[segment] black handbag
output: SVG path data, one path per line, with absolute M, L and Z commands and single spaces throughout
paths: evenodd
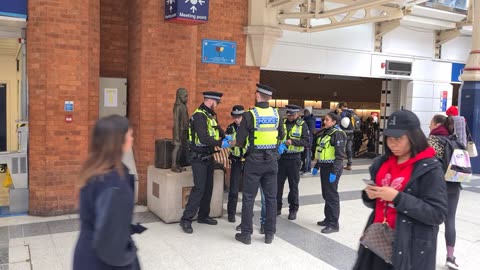
M 366 248 L 370 250 L 375 254 L 387 262 L 387 263 L 392 264 L 393 247 L 394 235 L 395 231 L 390 227 L 386 221 L 386 215 L 387 205 L 385 205 L 384 217 L 384 221 L 381 223 L 374 223 L 367 227 L 367 228 L 360 239 L 360 243 Z

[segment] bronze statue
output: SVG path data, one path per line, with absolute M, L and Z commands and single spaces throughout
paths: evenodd
M 178 88 L 176 94 L 176 99 L 173 110 L 173 119 L 174 123 L 173 134 L 173 143 L 174 147 L 172 153 L 172 165 L 171 170 L 178 173 L 187 170 L 184 168 L 182 168 L 179 162 L 187 147 L 188 141 L 187 143 L 189 120 L 188 111 L 186 106 L 188 99 L 188 94 L 186 89 L 182 88 Z

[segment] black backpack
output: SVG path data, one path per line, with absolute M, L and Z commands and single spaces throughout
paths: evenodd
M 350 122 L 349 126 L 346 130 L 361 131 L 361 118 L 352 110 L 346 110 L 346 116 L 349 118 Z

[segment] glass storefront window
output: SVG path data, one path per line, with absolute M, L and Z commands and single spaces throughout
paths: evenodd
M 430 6 L 434 7 L 438 5 L 450 8 L 458 9 L 463 10 L 468 10 L 468 1 L 470 0 L 431 0 L 427 2 L 427 5 Z

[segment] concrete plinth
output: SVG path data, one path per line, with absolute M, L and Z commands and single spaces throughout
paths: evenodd
M 185 172 L 179 173 L 172 172 L 170 169 L 157 169 L 153 165 L 148 167 L 147 184 L 147 203 L 149 210 L 155 214 L 166 223 L 179 222 L 185 208 L 191 189 L 194 186 L 191 166 L 187 167 Z M 213 217 L 221 217 L 223 214 L 223 200 L 224 172 L 221 170 L 215 170 L 214 175 L 214 182 L 212 194 L 210 216 Z

